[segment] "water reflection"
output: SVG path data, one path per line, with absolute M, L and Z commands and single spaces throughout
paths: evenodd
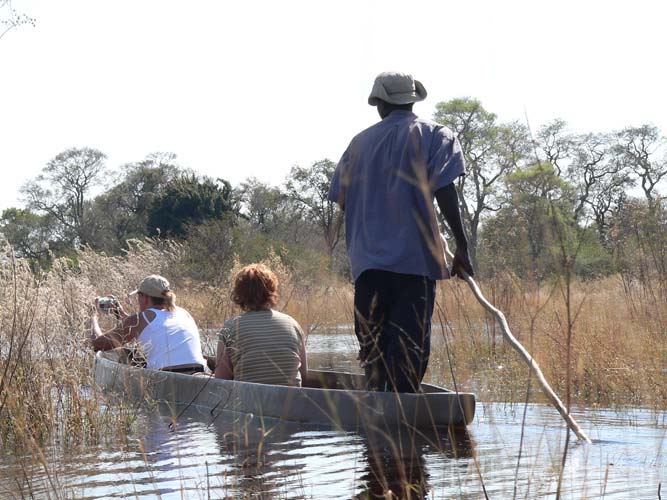
M 393 498 L 426 499 L 429 494 L 429 474 L 426 462 L 426 456 L 431 453 L 437 453 L 442 459 L 453 460 L 472 457 L 473 451 L 473 443 L 468 432 L 464 430 L 437 430 L 427 433 L 412 429 L 404 429 L 403 432 L 390 435 L 383 431 L 368 432 L 363 435 L 364 448 L 363 454 L 367 467 L 360 479 L 366 484 L 355 499 L 389 499 Z M 464 466 L 467 469 L 467 461 Z
M 368 432 L 350 432 L 312 427 L 270 419 L 224 412 L 212 417 L 191 409 L 184 413 L 175 427 L 170 421 L 175 412 L 163 405 L 153 428 L 147 432 L 142 442 L 142 452 L 154 475 L 147 478 L 135 471 L 135 487 L 144 486 L 143 494 L 151 492 L 164 496 L 184 491 L 194 493 L 193 484 L 206 484 L 206 493 L 213 498 L 230 497 L 251 498 L 356 498 L 360 499 L 383 498 L 427 498 L 430 489 L 427 457 L 440 457 L 441 461 L 463 461 L 461 469 L 465 474 L 473 449 L 473 441 L 467 432 L 451 434 L 445 430 L 424 433 L 411 429 L 388 433 L 380 430 Z M 201 470 L 202 459 L 207 460 L 205 472 Z
M 129 440 L 110 440 L 95 447 L 64 448 L 56 444 L 43 449 L 43 456 L 31 449 L 21 453 L 3 450 L 0 465 L 0 498 L 101 498 L 164 499 L 275 498 L 358 499 L 389 498 L 388 491 L 397 497 L 417 499 L 484 498 L 485 490 L 490 498 L 554 498 L 564 450 L 565 427 L 558 413 L 549 405 L 478 404 L 476 416 L 467 433 L 450 433 L 446 430 L 422 433 L 407 429 L 400 433 L 339 431 L 226 412 L 216 413 L 200 412 L 192 408 L 180 416 L 180 408 L 159 407 L 144 411 Z M 562 498 L 655 499 L 661 484 L 663 498 L 667 498 L 667 413 L 635 409 L 622 410 L 579 409 L 574 416 L 596 443 L 586 446 L 572 442 L 568 451 L 562 488 Z M 340 366 L 341 356 L 355 368 L 356 341 L 348 335 L 313 341 L 314 366 Z
M 271 498 L 363 499 L 389 498 L 388 490 L 399 498 L 484 498 L 484 490 L 493 498 L 522 498 L 554 497 L 556 491 L 565 435 L 560 416 L 549 406 L 529 405 L 524 416 L 522 405 L 479 405 L 475 421 L 467 433 L 434 432 L 426 434 L 411 432 L 400 434 L 347 432 L 311 427 L 225 412 L 215 417 L 189 409 L 172 425 L 175 413 L 164 406 L 146 414 L 131 440 L 78 449 L 45 448 L 43 457 L 29 452 L 21 456 L 5 454 L 0 467 L 0 498 L 158 498 L 166 499 Z M 596 442 L 593 446 L 573 443 L 569 450 L 562 489 L 562 498 L 657 498 L 658 486 L 667 484 L 667 435 L 664 415 L 637 410 L 621 413 L 609 410 L 589 410 L 576 416 Z

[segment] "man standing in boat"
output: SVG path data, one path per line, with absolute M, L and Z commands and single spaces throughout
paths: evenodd
M 359 358 L 365 370 L 368 388 L 382 391 L 417 392 L 429 361 L 431 321 L 437 280 L 450 278 L 433 202 L 435 198 L 457 244 L 451 272 L 452 276 L 473 275 L 454 181 L 465 172 L 463 153 L 458 140 L 450 129 L 434 122 L 417 117 L 412 111 L 413 104 L 424 99 L 427 93 L 423 85 L 409 74 L 387 71 L 377 76 L 368 100 L 369 105 L 376 106 L 382 120 L 354 137 L 339 162 L 331 182 L 329 199 L 338 203 L 345 213 L 347 250 L 355 283 L 355 332 L 360 344 Z

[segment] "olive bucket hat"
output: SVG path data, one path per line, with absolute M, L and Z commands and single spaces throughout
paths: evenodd
M 391 104 L 401 105 L 413 103 L 424 100 L 427 95 L 427 93 L 423 85 L 409 74 L 398 72 L 383 72 L 378 75 L 374 82 L 373 87 L 368 99 L 368 103 L 373 106 L 377 105 L 378 99 Z

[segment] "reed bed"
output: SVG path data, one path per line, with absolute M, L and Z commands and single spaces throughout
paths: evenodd
M 83 249 L 75 262 L 60 258 L 47 275 L 34 276 L 24 261 L 13 257 L 11 247 L 3 246 L 0 273 L 0 412 L 13 416 L 0 425 L 0 438 L 4 444 L 27 435 L 43 440 L 60 428 L 71 439 L 95 437 L 104 426 L 99 408 L 100 397 L 90 383 L 91 353 L 85 340 L 92 297 L 109 293 L 116 295 L 130 311 L 135 305 L 127 295 L 145 274 L 162 273 L 173 281 L 179 303 L 192 312 L 207 336 L 209 355 L 215 349 L 216 331 L 229 316 L 238 313 L 229 297 L 229 283 L 234 272 L 245 263 L 237 260 L 233 270 L 211 284 L 190 281 L 181 265 L 184 248 L 176 243 L 158 240 L 134 241 L 123 256 L 108 256 Z M 566 362 L 567 345 L 562 284 L 556 282 L 534 286 L 509 277 L 481 284 L 486 296 L 504 312 L 516 337 L 529 349 L 558 393 L 566 393 L 566 374 L 570 371 L 572 401 L 583 405 L 634 405 L 659 409 L 667 407 L 667 329 L 667 311 L 661 289 L 615 277 L 573 284 L 570 300 L 576 310 L 569 367 Z M 476 302 L 463 282 L 451 280 L 440 283 L 434 320 L 432 360 L 426 377 L 433 382 L 475 390 L 484 401 L 524 401 L 528 369 L 503 341 L 496 324 Z M 297 280 L 274 252 L 269 252 L 265 261 L 277 274 L 282 284 L 278 308 L 295 317 L 309 333 L 334 331 L 353 322 L 351 286 L 326 275 Z
M 663 324 L 666 306 L 657 302 L 650 304 L 636 300 L 637 296 L 646 296 L 645 285 L 636 282 L 628 286 L 619 276 L 572 284 L 570 300 L 575 311 L 569 367 L 566 354 L 568 347 L 564 289 L 559 281 L 539 286 L 530 286 L 509 278 L 482 284 L 483 291 L 505 314 L 515 336 L 532 353 L 557 394 L 566 395 L 568 371 L 571 378 L 570 394 L 572 403 L 589 406 L 643 406 L 658 410 L 667 408 L 667 339 Z M 503 342 L 499 328 L 478 304 L 463 283 L 451 281 L 441 285 L 434 321 L 434 348 L 428 377 L 435 382 L 451 385 L 455 376 L 462 387 L 477 391 L 483 400 L 500 401 L 524 401 L 528 380 L 528 369 L 512 349 Z M 541 400 L 536 383 L 533 398 Z M 453 365 L 450 371 L 449 358 Z
M 88 439 L 99 439 L 109 428 L 109 417 L 102 394 L 97 394 L 91 380 L 92 352 L 86 342 L 91 304 L 96 295 L 114 294 L 128 311 L 134 310 L 136 299 L 127 295 L 145 275 L 156 273 L 169 277 L 176 291 L 178 303 L 190 311 L 198 321 L 207 340 L 208 354 L 214 354 L 217 330 L 226 319 L 239 312 L 229 299 L 229 283 L 234 273 L 243 263 L 237 260 L 232 271 L 213 283 L 196 283 L 189 279 L 182 264 L 184 247 L 173 242 L 158 240 L 132 240 L 124 255 L 112 257 L 85 249 L 79 252 L 76 260 L 58 259 L 47 274 L 35 277 L 24 260 L 15 257 L 11 248 L 5 244 L 0 250 L 0 414 L 0 442 L 5 446 L 23 446 L 26 440 L 39 444 L 50 438 L 75 442 Z M 315 279 L 296 281 L 275 252 L 269 252 L 265 261 L 277 274 L 281 282 L 281 296 L 278 306 L 311 330 L 324 329 L 339 322 L 350 292 L 337 290 L 332 279 L 327 284 Z M 128 415 L 121 413 L 113 416 L 121 427 L 126 426 Z M 102 327 L 112 328 L 111 317 L 106 317 Z
M 7 244 L 0 247 L 0 443 L 7 454 L 11 450 L 48 469 L 43 449 L 55 444 L 62 449 L 108 440 L 123 441 L 132 433 L 140 413 L 134 405 L 110 400 L 96 389 L 91 379 L 92 353 L 86 341 L 91 303 L 95 295 L 115 294 L 129 311 L 135 306 L 127 295 L 146 274 L 157 273 L 167 276 L 173 283 L 178 303 L 192 312 L 206 336 L 208 354 L 214 354 L 217 328 L 230 316 L 238 313 L 228 296 L 231 276 L 244 262 L 237 260 L 232 271 L 207 284 L 191 280 L 183 263 L 184 246 L 163 240 L 134 240 L 123 256 L 110 256 L 83 249 L 74 261 L 59 258 L 47 274 L 35 276 L 24 261 L 15 257 Z M 667 408 L 667 310 L 664 289 L 659 283 L 629 281 L 619 276 L 572 284 L 568 299 L 559 280 L 537 286 L 508 276 L 481 284 L 484 292 L 505 314 L 516 337 L 530 350 L 555 390 L 570 397 L 572 403 L 589 406 L 642 406 L 658 410 Z M 543 400 L 535 383 L 528 395 L 529 379 L 527 367 L 503 342 L 498 328 L 461 281 L 452 280 L 439 284 L 428 381 L 476 392 L 482 401 L 522 402 Z M 334 332 L 352 324 L 352 286 L 328 275 L 324 270 L 321 275 L 297 278 L 273 251 L 268 253 L 265 262 L 276 272 L 282 284 L 278 308 L 297 318 L 307 332 Z M 573 325 L 569 359 L 565 308 L 568 300 L 576 315 Z M 30 496 L 28 479 L 17 491 L 19 496 Z M 58 475 L 50 470 L 48 476 L 57 489 Z

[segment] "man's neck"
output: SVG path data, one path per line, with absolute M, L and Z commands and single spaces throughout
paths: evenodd
M 409 104 L 401 105 L 392 104 L 382 101 L 378 102 L 378 112 L 383 120 L 385 118 L 395 111 L 403 111 L 407 112 L 412 113 L 413 104 Z

